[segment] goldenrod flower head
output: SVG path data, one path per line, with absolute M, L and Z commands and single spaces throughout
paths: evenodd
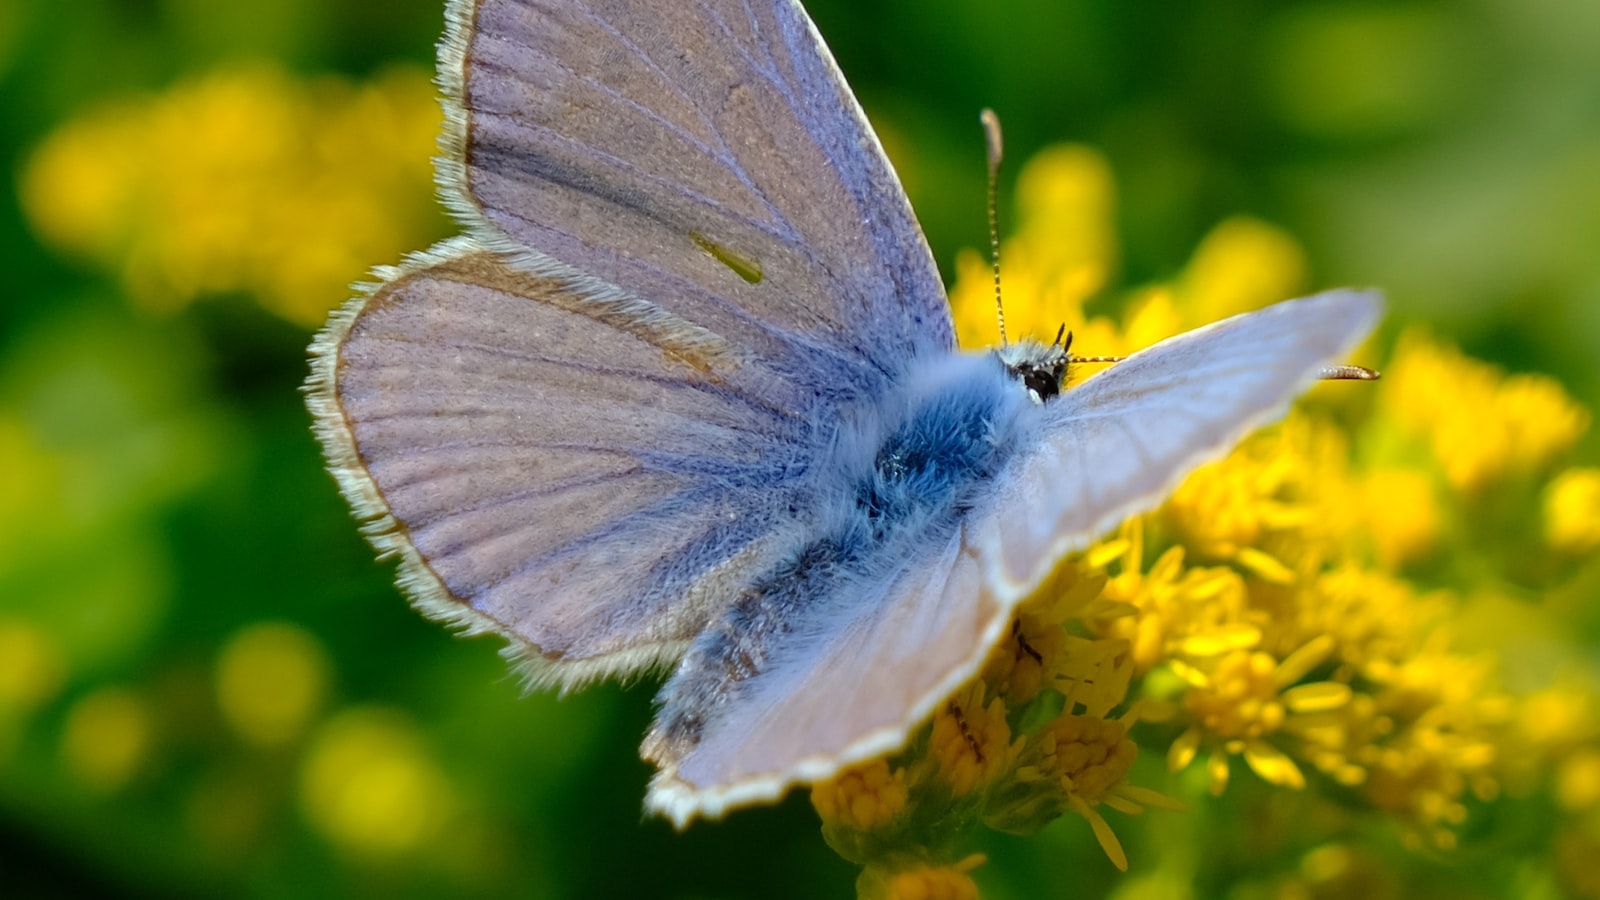
M 1347 499 L 1330 493 L 1347 482 L 1347 449 L 1345 437 L 1330 423 L 1295 413 L 1278 426 L 1255 435 L 1224 459 L 1194 471 L 1167 501 L 1164 520 L 1181 531 L 1180 539 L 1202 558 L 1233 561 L 1255 576 L 1280 583 L 1293 581 L 1295 574 L 1281 556 L 1332 552 L 1331 543 L 1348 530 Z
M 1098 632 L 1127 639 L 1135 670 L 1141 674 L 1150 671 L 1182 649 L 1202 656 L 1238 647 L 1253 647 L 1260 639 L 1260 629 L 1246 620 L 1246 590 L 1242 575 L 1226 567 L 1185 567 L 1185 547 L 1171 546 L 1143 573 L 1137 561 L 1143 550 L 1142 528 L 1137 522 L 1125 530 L 1130 536 L 1128 557 L 1121 573 L 1107 582 L 1105 594 L 1137 611 L 1133 614 L 1096 622 Z
M 914 864 L 898 869 L 871 867 L 864 872 L 858 884 L 858 893 L 862 900 L 977 900 L 979 892 L 969 873 L 985 861 L 981 854 L 973 854 L 958 862 L 946 865 Z
M 934 715 L 929 748 L 931 758 L 936 762 L 939 775 L 956 797 L 961 797 L 992 781 L 1011 760 L 1010 732 L 1004 700 L 996 696 L 985 703 L 985 685 L 979 680 L 951 699 Z
M 893 820 L 906 808 L 907 792 L 904 770 L 892 770 L 886 760 L 877 759 L 847 770 L 828 782 L 817 786 L 811 793 L 812 803 L 825 826 L 862 831 L 880 827 Z
M 1054 674 L 1047 666 L 1047 662 L 1064 658 L 1062 651 L 1068 636 L 1058 623 L 1052 623 L 1037 615 L 1025 612 L 1018 615 L 1013 622 L 1009 635 L 987 662 L 982 677 L 992 690 L 1016 703 L 1026 703 L 1036 697 Z

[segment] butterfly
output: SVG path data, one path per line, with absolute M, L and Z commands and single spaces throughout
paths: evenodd
M 942 282 L 908 201 L 875 135 L 804 10 L 792 0 L 451 0 L 439 56 L 447 122 L 437 165 L 441 194 L 465 231 L 388 269 L 332 317 L 314 343 L 307 399 L 332 472 L 378 551 L 399 558 L 399 585 L 424 614 L 469 634 L 496 634 L 534 685 L 567 687 L 651 670 L 669 673 L 641 754 L 657 766 L 645 805 L 679 824 L 758 802 L 898 748 L 946 696 L 977 672 L 1020 604 L 1064 555 L 1162 499 L 1186 473 L 1268 421 L 1371 329 L 1381 304 L 1373 293 L 1339 290 L 1237 317 L 1170 339 L 1062 391 L 1066 348 L 1026 340 L 993 352 L 958 350 Z

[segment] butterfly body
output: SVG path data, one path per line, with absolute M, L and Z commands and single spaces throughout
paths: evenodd
M 447 122 L 439 160 L 440 191 L 466 231 L 389 269 L 335 315 L 314 343 L 308 402 L 332 472 L 379 553 L 399 558 L 399 583 L 420 611 L 469 634 L 496 634 L 532 684 L 571 687 L 604 677 L 670 670 L 643 753 L 659 767 L 645 804 L 678 823 L 764 800 L 900 746 L 945 697 L 977 673 L 1020 604 L 1064 554 L 1161 500 L 1185 474 L 1270 419 L 1370 330 L 1380 303 L 1372 293 L 1336 291 L 1227 320 L 1165 341 L 1059 392 L 1063 348 L 1022 342 L 995 353 L 960 353 L 936 268 L 892 169 L 805 13 L 793 0 L 451 0 L 439 59 Z

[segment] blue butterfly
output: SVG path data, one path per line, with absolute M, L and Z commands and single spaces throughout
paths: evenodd
M 1340 290 L 1238 317 L 1160 343 L 1064 392 L 1065 348 L 1026 341 L 995 351 L 959 351 L 934 261 L 893 169 L 810 20 L 790 0 L 451 0 L 439 64 L 448 121 L 438 164 L 442 195 L 466 232 L 407 259 L 335 314 L 315 342 L 308 400 L 333 473 L 379 551 L 399 558 L 401 587 L 424 613 L 468 633 L 498 633 L 532 683 L 567 687 L 648 670 L 670 670 L 642 754 L 657 765 L 646 806 L 679 823 L 772 798 L 899 747 L 947 695 L 977 672 L 1018 606 L 1063 555 L 1162 499 L 1185 474 L 1270 419 L 1371 329 L 1381 304 L 1375 294 Z

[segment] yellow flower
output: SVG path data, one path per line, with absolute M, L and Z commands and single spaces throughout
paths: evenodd
M 1435 548 L 1441 527 L 1440 514 L 1435 498 L 1432 480 L 1420 471 L 1396 467 L 1371 470 L 1364 474 L 1358 488 L 1360 495 L 1360 518 L 1370 533 L 1373 554 L 1385 568 L 1397 568 L 1427 557 Z
M 1128 859 L 1113 831 L 1097 809 L 1101 802 L 1128 813 L 1142 809 L 1131 798 L 1153 795 L 1133 791 L 1125 784 L 1138 750 L 1126 736 L 1126 723 L 1092 716 L 1063 715 L 1049 723 L 1041 732 L 1030 737 L 1019 759 L 1015 788 L 1003 794 L 985 820 L 996 829 L 1029 834 L 1069 809 L 1086 819 L 1107 857 L 1122 871 L 1128 869 Z
M 1058 623 L 1051 623 L 1029 612 L 1022 612 L 1014 620 L 1008 636 L 989 657 L 982 676 L 995 693 L 1009 698 L 1011 702 L 1020 704 L 1033 700 L 1046 685 L 1052 673 L 1047 667 L 1048 662 L 1060 658 L 1068 636 Z
M 1243 579 L 1230 568 L 1185 568 L 1183 546 L 1170 547 L 1145 573 L 1138 569 L 1143 550 L 1143 526 L 1137 521 L 1125 527 L 1126 541 L 1122 572 L 1106 583 L 1105 595 L 1136 610 L 1136 614 L 1096 621 L 1098 633 L 1127 639 L 1135 670 L 1141 674 L 1156 668 L 1185 646 L 1205 656 L 1228 648 L 1254 646 L 1260 639 L 1260 628 L 1246 620 L 1247 595 Z
M 1308 642 L 1280 661 L 1264 651 L 1236 650 L 1198 666 L 1174 660 L 1171 666 L 1190 687 L 1184 698 L 1184 707 L 1193 724 L 1169 749 L 1169 766 L 1175 770 L 1187 767 L 1205 742 L 1215 745 L 1207 764 L 1212 793 L 1221 794 L 1230 778 L 1226 755 L 1241 755 L 1252 770 L 1267 782 L 1296 789 L 1305 787 L 1304 775 L 1291 757 L 1268 739 L 1282 731 L 1301 726 L 1300 716 L 1317 716 L 1346 705 L 1352 696 L 1348 686 L 1333 682 L 1298 683 L 1308 672 L 1322 663 L 1333 650 L 1333 640 L 1323 637 Z
M 1283 422 L 1253 434 L 1226 458 L 1195 470 L 1178 488 L 1163 507 L 1163 520 L 1178 529 L 1181 542 L 1202 558 L 1232 562 L 1251 576 L 1281 585 L 1292 584 L 1300 575 L 1299 568 L 1313 569 L 1340 552 L 1348 535 L 1361 531 L 1360 513 L 1349 485 L 1348 440 L 1333 423 L 1296 411 Z
M 984 704 L 985 687 L 980 679 L 951 699 L 934 714 L 929 750 L 930 756 L 937 764 L 939 774 L 955 796 L 961 797 L 992 781 L 1010 763 L 1012 751 L 1004 701 L 997 696 Z
M 979 893 L 976 885 L 969 873 L 986 860 L 981 854 L 974 854 L 952 865 L 915 865 L 886 872 L 870 867 L 863 875 L 858 888 L 859 896 L 865 900 L 977 900 Z
M 1333 658 L 1355 675 L 1383 683 L 1421 646 L 1424 636 L 1448 610 L 1449 598 L 1437 593 L 1419 596 L 1409 583 L 1379 571 L 1346 565 L 1324 572 L 1307 589 L 1289 626 L 1296 635 L 1325 635 L 1333 640 Z
M 812 789 L 811 800 L 825 827 L 839 827 L 861 831 L 880 827 L 892 821 L 906 808 L 907 790 L 904 770 L 892 770 L 886 760 L 879 759 L 851 768 Z
M 268 309 L 302 325 L 313 326 L 348 295 L 348 286 L 378 260 L 390 260 L 438 235 L 444 225 L 432 199 L 430 159 L 441 115 L 427 76 L 419 70 L 397 70 L 359 87 L 331 77 L 304 83 L 270 67 L 216 72 L 152 98 L 126 101 L 84 115 L 59 127 L 35 150 L 23 173 L 20 190 L 24 211 L 42 241 L 86 258 L 115 274 L 134 304 L 155 312 L 173 311 L 202 296 L 238 291 L 249 292 Z

